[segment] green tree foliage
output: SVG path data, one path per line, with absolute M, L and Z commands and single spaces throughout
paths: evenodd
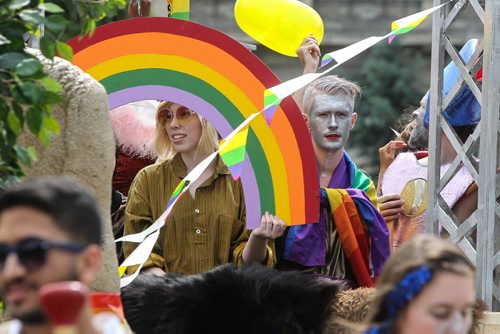
M 358 118 L 355 128 L 351 133 L 350 146 L 356 148 L 369 165 L 364 167 L 374 170 L 378 164 L 378 149 L 394 137 L 394 133 L 390 129 L 395 123 L 398 118 L 408 107 L 417 106 L 426 89 L 429 70 L 422 56 L 414 49 L 393 43 L 392 45 L 382 45 L 374 47 L 368 59 L 364 64 L 360 75 L 354 79 L 363 87 L 363 93 L 356 107 Z
M 40 61 L 26 51 L 26 36 L 40 36 L 40 50 L 47 59 L 53 59 L 56 54 L 71 61 L 73 53 L 71 47 L 65 43 L 68 39 L 79 34 L 83 35 L 93 33 L 96 25 L 107 17 L 114 17 L 125 8 L 126 0 L 91 1 L 77 0 L 51 0 L 47 2 L 40 0 L 1 0 L 0 5 L 0 188 L 8 182 L 22 175 L 21 165 L 30 165 L 36 158 L 34 149 L 30 147 L 23 147 L 17 144 L 17 138 L 25 127 L 45 145 L 49 145 L 52 137 L 59 133 L 59 126 L 56 120 L 52 118 L 52 107 L 61 101 L 61 87 L 56 81 L 46 76 Z M 43 36 L 39 33 L 43 25 Z

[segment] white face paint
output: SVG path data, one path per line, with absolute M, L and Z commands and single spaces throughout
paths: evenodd
M 475 289 L 475 281 L 472 274 L 464 274 L 460 275 L 449 272 L 439 272 L 432 280 L 414 300 L 410 302 L 407 308 L 399 318 L 396 325 L 397 332 L 403 334 L 464 334 L 468 332 L 472 325 L 472 314 L 474 305 L 476 300 Z
M 428 146 L 428 141 L 429 133 L 428 129 L 425 128 L 424 123 L 424 119 L 426 107 L 427 99 L 427 93 L 420 103 L 421 107 L 414 111 L 413 114 L 416 117 L 414 121 L 412 121 L 413 128 L 409 137 L 408 144 L 411 149 L 418 150 L 426 150 Z
M 313 145 L 318 149 L 326 151 L 333 152 L 343 149 L 348 140 L 350 131 L 354 125 L 357 116 L 353 111 L 353 100 L 344 95 L 337 95 L 333 96 L 327 95 L 319 95 L 314 98 L 312 106 L 310 110 L 309 119 L 309 125 L 313 141 Z

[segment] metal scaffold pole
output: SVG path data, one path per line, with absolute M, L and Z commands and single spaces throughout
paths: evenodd
M 497 268 L 500 264 L 500 229 L 498 225 L 500 218 L 500 208 L 498 199 L 500 194 L 500 180 L 498 171 L 499 163 L 499 130 L 500 96 L 500 0 L 488 0 L 485 5 L 484 28 L 484 34 L 483 43 L 484 47 L 483 64 L 482 119 L 481 123 L 480 150 L 479 188 L 478 209 L 479 213 L 478 238 L 478 291 L 480 298 L 484 300 L 490 309 L 499 310 L 500 295 L 498 273 Z
M 429 157 L 428 232 L 435 234 L 445 231 L 452 242 L 458 244 L 476 266 L 478 271 L 477 284 L 479 297 L 486 302 L 489 310 L 500 311 L 499 267 L 500 263 L 500 229 L 497 225 L 500 221 L 500 207 L 499 203 L 500 187 L 499 164 L 500 70 L 500 0 L 487 0 L 483 2 L 476 0 L 459 0 L 449 4 L 434 14 L 433 29 L 431 71 L 429 145 Z M 466 83 L 481 105 L 481 121 L 471 136 L 463 143 L 441 113 Z M 468 219 L 461 223 L 439 194 L 461 168 L 466 168 L 478 186 L 478 208 Z M 465 63 L 458 53 L 449 36 L 448 31 L 467 6 L 471 7 L 484 26 L 484 36 L 477 36 L 480 40 L 480 46 L 471 59 L 470 63 Z M 453 61 L 460 71 L 461 77 L 447 96 L 443 97 L 442 90 L 444 61 L 447 56 Z M 441 139 L 446 136 L 458 155 L 444 175 L 440 175 L 441 157 Z M 475 75 L 482 65 L 482 81 L 476 80 Z M 439 5 L 445 1 L 434 0 L 434 5 Z M 476 155 L 479 146 L 479 156 Z

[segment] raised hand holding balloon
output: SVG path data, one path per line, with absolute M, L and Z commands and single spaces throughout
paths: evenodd
M 320 45 L 324 35 L 324 28 L 322 20 L 318 13 L 314 9 L 299 1 L 295 0 L 237 0 L 234 11 L 237 24 L 243 31 L 258 42 L 275 51 L 282 54 L 293 57 L 297 57 L 296 50 L 301 44 L 304 38 L 311 35 L 315 37 Z

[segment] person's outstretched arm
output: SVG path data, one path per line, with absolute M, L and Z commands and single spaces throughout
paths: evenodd
M 303 74 L 312 73 L 316 73 L 320 59 L 321 53 L 318 43 L 315 37 L 311 35 L 305 38 L 302 43 L 300 47 L 296 51 L 296 52 L 304 67 Z M 298 105 L 302 112 L 304 112 L 303 107 L 303 99 L 305 88 L 302 88 L 293 94 L 293 97 Z

